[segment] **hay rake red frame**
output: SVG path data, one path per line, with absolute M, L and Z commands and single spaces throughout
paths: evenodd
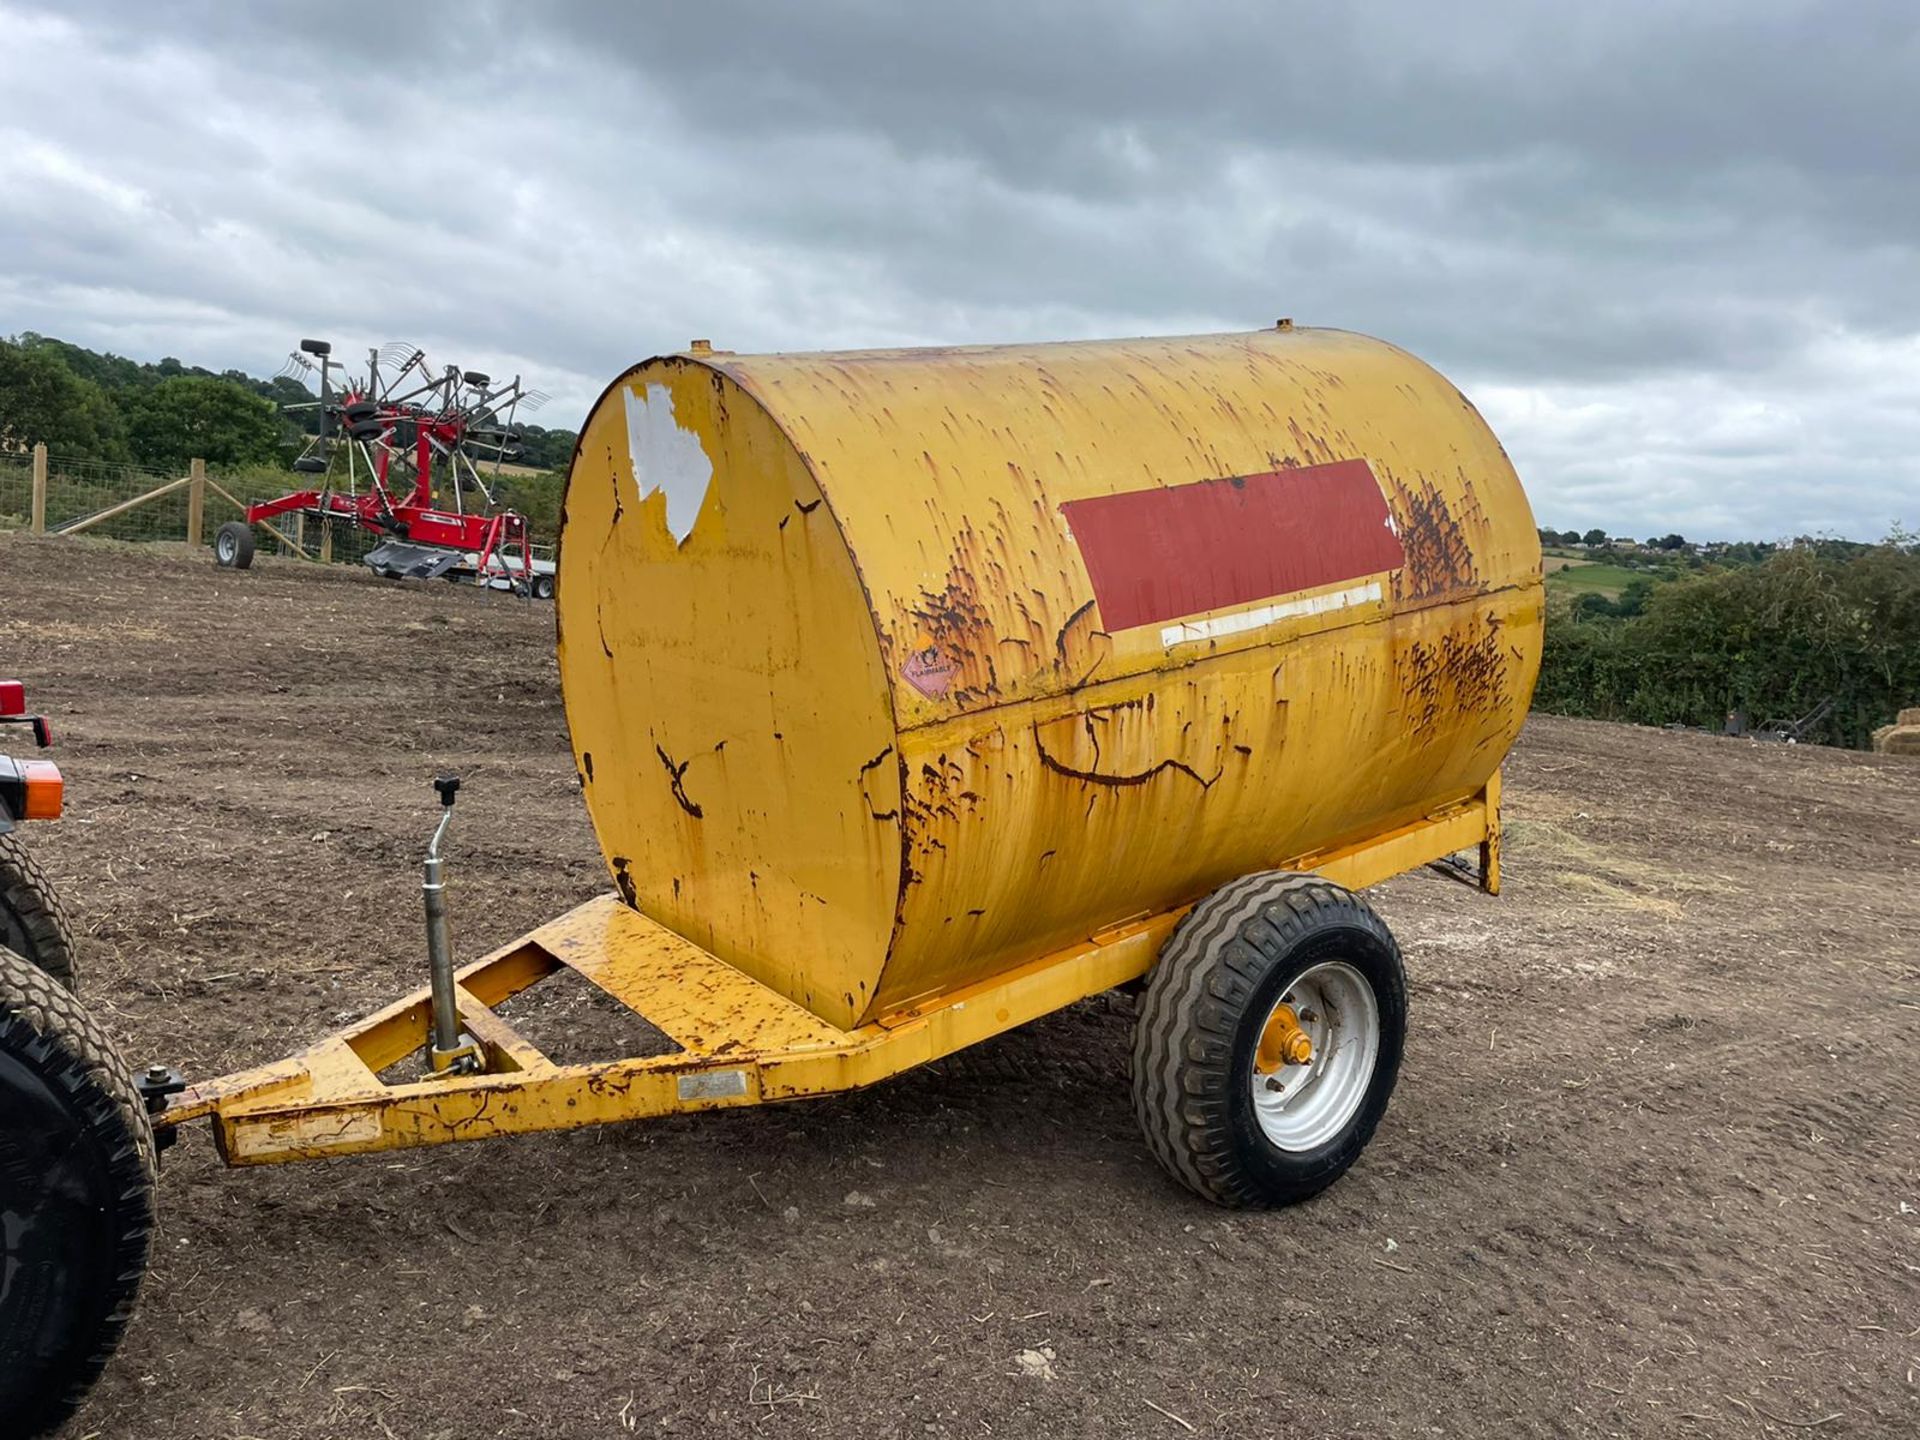
M 343 492 L 330 484 L 247 505 L 246 521 L 256 525 L 293 512 L 339 520 L 364 530 L 422 546 L 475 554 L 482 581 L 500 571 L 530 586 L 535 575 L 527 517 L 507 508 L 473 513 L 436 507 L 433 502 L 433 463 L 443 456 L 452 468 L 456 487 L 462 483 L 459 467 L 462 459 L 480 490 L 491 499 L 464 447 L 473 442 L 505 455 L 517 437 L 510 431 L 476 423 L 475 405 L 490 415 L 503 406 L 509 412 L 525 398 L 518 381 L 489 392 L 489 377 L 452 370 L 404 395 L 395 395 L 400 381 L 417 368 L 425 376 L 425 358 L 416 350 L 384 388 L 379 381 L 380 351 L 370 355 L 368 380 L 336 392 L 330 389 L 330 345 L 302 340 L 300 349 L 321 359 L 320 433 L 294 466 L 307 473 L 328 473 L 335 426 L 368 457 L 366 489 L 356 488 L 350 460 L 348 488 Z M 411 483 L 399 494 L 395 461 L 411 465 Z M 478 402 L 460 404 L 461 383 L 478 388 Z M 419 402 L 421 397 L 438 402 L 437 408 Z M 311 369 L 297 352 L 293 359 Z

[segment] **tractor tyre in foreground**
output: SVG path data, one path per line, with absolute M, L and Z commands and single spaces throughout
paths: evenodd
M 71 926 L 51 886 L 17 834 L 0 834 L 0 948 L 9 950 L 44 971 L 69 990 L 75 988 L 74 941 Z
M 243 521 L 230 521 L 221 525 L 215 536 L 214 549 L 217 564 L 224 568 L 249 569 L 254 558 L 255 544 L 251 526 Z
M 98 1376 L 125 1329 L 145 1268 L 153 1219 L 155 1156 L 146 1112 L 129 1075 L 103 1031 L 70 994 L 40 969 L 9 951 L 0 950 L 0 1412 L 8 1435 L 39 1436 L 66 1419 Z
M 1193 908 L 1171 935 L 1147 981 L 1133 1037 L 1132 1084 L 1136 1111 L 1152 1152 L 1174 1178 L 1204 1197 L 1227 1206 L 1278 1206 L 1304 1201 L 1333 1183 L 1362 1152 L 1387 1107 L 1403 1052 L 1407 992 L 1400 953 L 1384 922 L 1353 893 L 1313 875 L 1272 872 L 1252 875 L 1222 887 Z

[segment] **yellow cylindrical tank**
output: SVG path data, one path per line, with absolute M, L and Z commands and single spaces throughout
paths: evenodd
M 1117 923 L 1191 902 L 1231 878 L 1406 823 L 1483 787 L 1520 730 L 1539 665 L 1542 631 L 1541 559 L 1533 518 L 1512 464 L 1475 408 L 1434 369 L 1381 340 L 1286 325 L 1258 333 L 1092 343 L 756 356 L 695 348 L 642 363 L 614 381 L 585 422 L 565 496 L 559 605 L 561 682 L 584 794 L 617 886 L 632 905 L 832 1022 L 849 1027 L 1009 969 Z

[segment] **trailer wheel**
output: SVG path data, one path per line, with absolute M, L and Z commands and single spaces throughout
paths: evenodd
M 47 878 L 15 834 L 0 835 L 0 945 L 33 964 L 71 991 L 75 987 L 74 942 L 71 926 Z
M 255 544 L 251 527 L 246 521 L 231 521 L 223 524 L 216 533 L 214 548 L 216 561 L 222 568 L 249 569 L 255 554 Z
M 1288 1205 L 1306 1200 L 1337 1180 L 1365 1148 L 1387 1106 L 1403 1053 L 1407 992 L 1399 950 L 1386 926 L 1363 900 L 1312 874 L 1262 873 L 1228 884 L 1204 900 L 1175 928 L 1149 977 L 1133 1037 L 1134 1106 L 1152 1152 L 1171 1176 L 1204 1197 L 1231 1207 Z
M 553 576 L 548 574 L 537 574 L 532 581 L 532 592 L 533 598 L 541 600 L 553 600 L 555 592 L 555 581 Z
M 0 1190 L 0 1396 L 6 1397 L 7 1434 L 40 1435 L 68 1416 L 100 1373 L 125 1329 L 144 1273 L 153 1223 L 154 1150 L 147 1116 L 127 1072 L 104 1033 L 68 992 L 19 956 L 0 949 L 0 1174 L 7 1182 Z

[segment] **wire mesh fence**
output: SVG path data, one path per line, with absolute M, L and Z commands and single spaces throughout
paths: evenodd
M 184 540 L 187 534 L 188 490 L 186 473 L 170 474 L 116 463 L 48 456 L 44 525 L 48 531 L 84 533 L 127 541 Z M 154 497 L 136 505 L 126 503 L 147 494 Z
M 44 461 L 44 531 L 81 534 L 133 542 L 184 542 L 190 539 L 194 486 L 190 473 L 170 474 L 129 465 L 48 454 Z M 387 537 L 349 524 L 295 513 L 253 527 L 257 552 L 356 565 Z M 278 470 L 207 474 L 201 486 L 200 543 L 210 543 L 223 523 L 244 519 L 247 504 L 285 494 L 288 478 Z M 36 459 L 31 452 L 0 452 L 0 529 L 28 530 L 33 524 Z
M 27 528 L 31 519 L 33 460 L 28 452 L 0 453 L 0 528 Z

